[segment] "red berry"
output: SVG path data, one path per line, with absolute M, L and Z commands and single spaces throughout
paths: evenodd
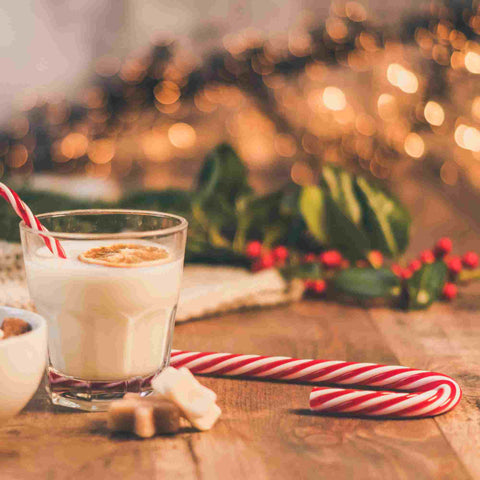
M 455 275 L 459 273 L 462 269 L 462 262 L 459 256 L 453 256 L 446 261 L 447 267 L 450 273 Z
M 310 279 L 306 279 L 305 281 L 304 279 L 304 286 L 305 290 L 310 291 L 314 289 L 315 280 Z
M 423 251 L 422 251 L 419 257 L 420 261 L 425 264 L 429 264 L 434 262 L 435 261 L 435 257 L 432 251 L 430 250 L 425 250 Z
M 408 267 L 409 270 L 413 273 L 421 269 L 422 265 L 421 261 L 417 259 L 416 259 L 412 261 L 411 261 Z
M 271 268 L 273 267 L 275 263 L 275 259 L 272 253 L 268 252 L 268 253 L 263 254 L 260 260 L 261 269 L 266 269 Z
M 367 261 L 362 259 L 355 261 L 355 266 L 358 268 L 367 268 L 369 265 Z
M 319 279 L 314 281 L 313 290 L 316 294 L 320 294 L 324 292 L 326 289 L 326 284 L 325 280 L 321 279 Z
M 401 277 L 402 273 L 403 270 L 401 266 L 397 264 L 392 264 L 390 268 L 391 270 L 396 276 Z
M 462 258 L 462 262 L 465 268 L 469 269 L 473 269 L 478 267 L 479 263 L 479 258 L 477 253 L 470 251 L 464 254 Z
M 316 255 L 312 253 L 309 253 L 304 256 L 304 262 L 307 263 L 314 263 L 316 260 Z
M 280 261 L 284 261 L 288 258 L 289 254 L 289 253 L 288 249 L 284 246 L 278 246 L 274 248 L 272 252 L 276 260 Z
M 367 257 L 371 265 L 375 268 L 380 268 L 383 264 L 383 255 L 380 251 L 376 250 L 371 250 L 367 255 Z
M 327 268 L 336 268 L 340 267 L 343 259 L 342 255 L 336 250 L 330 250 L 321 253 L 319 259 L 323 266 Z
M 341 266 L 339 266 L 343 269 L 349 268 L 350 267 L 350 263 L 348 259 L 343 259 L 341 263 Z
M 452 251 L 452 241 L 450 238 L 446 237 L 441 237 L 437 242 L 434 247 L 434 253 L 437 258 L 442 257 L 448 254 Z
M 262 246 L 261 242 L 257 241 L 252 241 L 247 244 L 245 252 L 248 257 L 251 258 L 257 258 L 261 256 L 262 250 Z
M 403 280 L 407 280 L 412 277 L 413 274 L 412 271 L 407 268 L 402 270 L 400 276 Z
M 442 295 L 444 299 L 450 300 L 454 299 L 457 295 L 457 287 L 454 283 L 446 282 L 442 290 Z

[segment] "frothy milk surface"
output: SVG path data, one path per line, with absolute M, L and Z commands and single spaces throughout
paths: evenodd
M 77 256 L 90 248 L 113 245 L 119 241 L 97 241 L 73 242 L 63 241 L 62 245 L 67 254 L 67 260 L 53 257 L 46 247 L 41 247 L 25 261 L 29 290 L 38 312 L 47 319 L 49 326 L 49 342 L 50 360 L 53 367 L 62 373 L 86 380 L 117 380 L 152 374 L 162 366 L 172 329 L 174 313 L 177 304 L 183 267 L 183 258 L 175 258 L 171 253 L 162 264 L 142 267 L 120 268 L 82 263 Z M 166 248 L 159 244 L 146 242 L 128 241 L 137 244 Z

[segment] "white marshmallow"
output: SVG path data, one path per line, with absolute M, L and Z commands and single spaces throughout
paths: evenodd
M 160 395 L 176 404 L 194 427 L 200 430 L 206 430 L 210 429 L 220 416 L 221 410 L 215 403 L 217 396 L 213 391 L 202 385 L 198 381 L 187 368 L 176 369 L 172 367 L 168 367 L 152 380 L 152 386 L 156 392 Z
M 220 408 L 214 403 L 212 403 L 209 408 L 208 411 L 201 416 L 196 418 L 190 419 L 189 420 L 196 429 L 204 431 L 211 429 L 216 422 L 220 416 L 222 412 Z

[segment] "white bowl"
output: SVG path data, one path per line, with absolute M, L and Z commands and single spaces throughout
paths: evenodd
M 46 366 L 47 354 L 47 323 L 39 314 L 19 309 L 6 307 L 0 307 L 0 326 L 4 318 L 13 317 L 22 319 L 31 325 L 32 331 L 20 335 L 0 340 L 0 420 L 4 420 L 15 415 L 23 408 L 36 392 Z

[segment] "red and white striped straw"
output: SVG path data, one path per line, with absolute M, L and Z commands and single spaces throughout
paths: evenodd
M 172 350 L 170 365 L 176 368 L 185 367 L 198 374 L 243 377 L 252 377 L 288 381 L 315 383 L 325 382 L 335 384 L 403 390 L 409 393 L 401 393 L 382 390 L 364 390 L 322 387 L 315 387 L 310 394 L 310 409 L 326 413 L 338 413 L 356 416 L 378 416 L 390 418 L 413 417 L 426 417 L 445 413 L 454 408 L 460 400 L 462 393 L 458 384 L 446 375 L 399 366 L 391 366 L 368 363 L 305 359 L 208 352 L 196 352 Z
M 48 230 L 44 227 L 30 209 L 19 197 L 17 193 L 4 184 L 0 182 L 0 195 L 10 204 L 17 214 L 25 223 L 29 227 L 39 232 L 43 232 L 48 234 Z M 50 236 L 44 235 L 40 235 L 48 248 L 55 256 L 62 258 L 66 258 L 66 254 L 59 241 Z

